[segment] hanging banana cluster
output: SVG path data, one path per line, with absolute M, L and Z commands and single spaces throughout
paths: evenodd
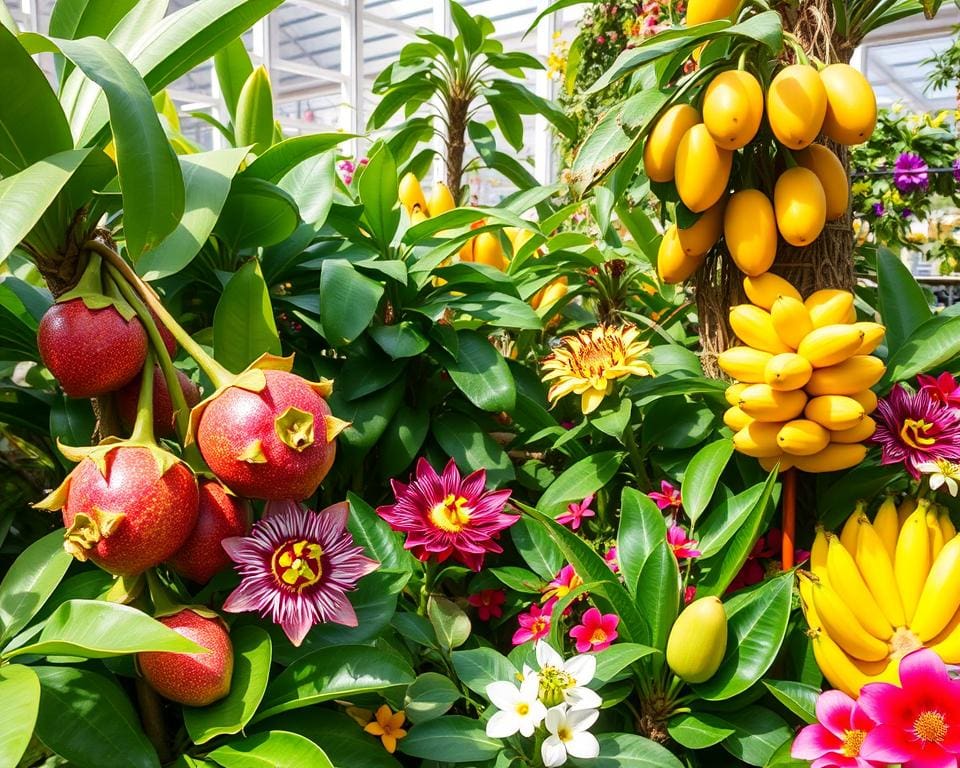
M 883 339 L 885 328 L 874 322 L 856 322 L 853 293 L 840 290 L 820 290 L 803 301 L 793 284 L 771 273 L 744 278 L 744 289 L 751 302 L 730 308 L 730 325 L 742 343 L 718 355 L 718 367 L 738 382 L 727 389 L 726 397 L 731 406 L 724 415 L 725 424 L 734 431 L 734 445 L 739 452 L 758 458 L 768 471 L 778 462 L 782 471 L 794 466 L 808 472 L 827 472 L 849 468 L 863 461 L 867 450 L 863 442 L 875 431 L 876 424 L 868 415 L 876 408 L 877 398 L 870 388 L 879 381 L 886 369 L 881 360 L 871 354 Z
M 880 681 L 898 683 L 898 668 L 900 657 L 923 646 L 934 650 L 947 664 L 960 663 L 960 538 L 946 510 L 926 500 L 906 500 L 898 507 L 890 496 L 881 505 L 872 524 L 860 504 L 838 535 L 818 531 L 809 560 L 812 573 L 801 572 L 799 586 L 803 610 L 808 623 L 817 664 L 831 685 L 855 697 L 865 683 Z

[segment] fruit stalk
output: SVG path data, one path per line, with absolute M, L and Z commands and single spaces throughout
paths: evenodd
M 796 469 L 790 468 L 784 474 L 784 491 L 782 517 L 782 568 L 785 572 L 794 566 L 795 555 L 796 513 Z
M 156 444 L 156 440 L 153 425 L 154 356 L 152 351 L 148 351 L 142 374 L 141 385 L 137 407 L 136 419 L 130 439 L 134 442 L 152 445 Z

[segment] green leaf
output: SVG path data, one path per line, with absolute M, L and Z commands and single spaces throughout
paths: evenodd
M 277 183 L 304 162 L 329 151 L 350 138 L 354 135 L 340 132 L 320 133 L 288 138 L 273 145 L 251 163 L 242 174 L 247 177 L 256 177 L 270 182 Z
M 708 681 L 692 686 L 701 698 L 712 701 L 726 700 L 748 689 L 764 675 L 775 659 L 785 636 L 791 607 L 794 573 L 788 572 L 764 582 L 748 592 L 737 596 L 726 604 L 728 623 L 728 636 L 726 653 L 717 672 Z
M 733 452 L 733 441 L 723 438 L 712 443 L 699 450 L 693 457 L 685 470 L 681 490 L 684 510 L 693 527 L 706 508 L 713 495 L 720 477 L 726 467 Z
M 137 4 L 137 0 L 58 0 L 53 6 L 50 17 L 49 32 L 51 36 L 66 39 L 78 39 L 89 36 L 106 37 L 116 26 L 121 19 Z
M 93 600 L 69 600 L 58 607 L 47 620 L 37 642 L 4 654 L 4 658 L 25 655 L 45 655 L 74 656 L 84 658 L 103 658 L 146 651 L 161 651 L 191 653 L 204 653 L 205 649 L 187 638 L 168 628 L 142 611 L 123 605 Z
M 393 360 L 417 356 L 429 347 L 429 340 L 409 321 L 403 321 L 394 325 L 385 325 L 375 326 L 370 329 L 370 336 Z
M 518 669 L 504 656 L 491 648 L 479 648 L 463 651 L 456 651 L 451 654 L 451 659 L 457 677 L 463 685 L 480 695 L 486 697 L 486 687 L 491 683 L 499 681 L 515 681 L 519 673 Z
M 185 209 L 177 228 L 154 249 L 146 252 L 136 263 L 136 271 L 148 281 L 156 280 L 176 273 L 187 266 L 198 253 L 212 232 L 230 191 L 232 180 L 247 153 L 245 149 L 227 149 L 179 156 L 185 187 Z
M 914 330 L 906 341 L 902 343 L 892 352 L 887 365 L 887 371 L 876 388 L 882 392 L 888 389 L 893 383 L 912 379 L 918 373 L 929 371 L 937 371 L 960 354 L 960 317 L 949 317 L 936 316 L 925 322 Z
M 76 150 L 59 153 L 31 165 L 22 171 L 0 179 L 0 210 L 4 210 L 4 215 L 0 220 L 0 264 L 18 244 L 25 239 L 87 156 L 89 150 Z
M 253 71 L 253 67 L 245 45 L 242 38 L 237 37 L 215 53 L 214 64 L 218 85 L 232 122 L 236 123 L 237 106 L 243 86 L 247 82 Z
M 671 737 L 679 744 L 690 749 L 703 749 L 718 744 L 728 737 L 734 734 L 735 730 L 731 725 L 716 715 L 706 712 L 689 712 L 676 715 L 669 720 L 667 730 Z
M 669 750 L 652 740 L 633 734 L 607 734 L 599 735 L 600 749 L 599 757 L 590 759 L 571 759 L 571 765 L 586 768 L 683 768 L 683 764 Z
M 908 338 L 922 325 L 933 316 L 922 289 L 898 255 L 883 247 L 877 254 L 877 271 L 879 308 L 886 330 L 886 343 L 892 359 L 896 356 Z
M 479 51 L 483 40 L 483 34 L 481 28 L 475 19 L 458 3 L 454 0 L 450 0 L 449 6 L 452 19 L 468 54 Z
M 484 335 L 475 331 L 463 330 L 458 332 L 459 350 L 456 360 L 447 362 L 447 370 L 454 383 L 467 398 L 471 402 L 482 410 L 493 412 L 513 410 L 516 400 L 516 388 L 513 377 L 503 357 Z
M 0 103 L 0 177 L 8 177 L 47 157 L 73 148 L 73 140 L 68 123 L 58 100 L 42 70 L 19 42 L 15 34 L 0 24 L 0 82 L 4 83 L 4 93 Z
M 360 200 L 363 204 L 363 219 L 369 227 L 370 233 L 383 253 L 387 252 L 399 225 L 400 212 L 397 206 L 398 194 L 398 176 L 396 162 L 386 144 L 380 144 L 371 151 L 368 162 L 357 182 L 357 188 Z
M 357 696 L 367 693 L 384 694 L 392 689 L 404 687 L 413 682 L 414 674 L 408 663 L 398 656 L 373 647 L 348 645 L 337 648 L 335 653 L 324 649 L 297 660 L 271 681 L 260 711 L 253 722 L 260 721 L 271 715 L 329 700 Z
M 509 530 L 514 545 L 528 566 L 543 579 L 547 581 L 553 580 L 564 564 L 563 554 L 545 529 L 531 520 L 521 517 Z
M 399 742 L 398 750 L 407 755 L 445 762 L 458 763 L 489 759 L 494 757 L 503 749 L 503 744 L 500 740 L 486 736 L 484 724 L 474 719 L 457 715 L 438 718 L 411 728 L 409 734 Z
M 234 667 L 230 691 L 227 697 L 206 707 L 187 707 L 183 708 L 184 724 L 194 744 L 203 744 L 219 736 L 239 733 L 253 717 L 264 695 L 268 683 L 272 656 L 272 644 L 268 633 L 256 625 L 246 625 L 233 629 L 230 637 L 234 652 Z
M 160 764 L 156 751 L 144 733 L 137 714 L 125 692 L 112 678 L 96 672 L 69 666 L 41 666 L 32 668 L 40 679 L 40 703 L 36 726 L 36 735 L 50 750 L 79 768 L 100 768 L 107 765 L 119 768 L 159 768 Z
M 808 724 L 817 722 L 815 707 L 821 691 L 813 686 L 798 682 L 783 680 L 766 680 L 762 682 L 775 698 L 789 710 Z
M 352 492 L 348 492 L 347 499 L 350 505 L 350 514 L 348 518 L 348 527 L 355 541 L 363 547 L 367 556 L 377 560 L 383 568 L 400 568 L 409 564 L 409 557 L 404 550 L 398 534 L 361 498 Z
M 264 247 L 279 243 L 293 234 L 300 222 L 300 215 L 295 201 L 287 192 L 276 185 L 258 178 L 241 174 L 235 178 L 214 229 L 218 236 L 230 250 L 235 252 L 245 248 Z
M 350 262 L 342 259 L 328 259 L 323 262 L 320 285 L 320 315 L 325 337 L 334 347 L 348 344 L 358 337 L 372 321 L 384 291 L 383 284 L 359 273 Z
M 698 548 L 701 552 L 701 559 L 705 561 L 719 552 L 741 527 L 754 510 L 764 491 L 765 483 L 760 483 L 739 494 L 726 498 L 710 512 L 697 530 Z
M 617 539 L 617 550 L 620 572 L 629 591 L 636 597 L 642 568 L 653 551 L 666 541 L 666 525 L 663 513 L 649 497 L 632 488 L 624 487 L 622 495 L 619 529 Z
M 515 479 L 514 467 L 509 457 L 495 440 L 486 433 L 474 420 L 460 413 L 448 412 L 435 417 L 431 425 L 432 433 L 446 454 L 452 457 L 465 474 L 481 468 L 487 469 L 487 482 L 496 487 L 500 487 Z
M 237 103 L 234 131 L 237 145 L 241 147 L 250 146 L 253 152 L 259 155 L 272 145 L 274 132 L 273 97 L 268 72 L 262 64 L 254 69 L 243 85 Z
M 408 687 L 404 702 L 404 710 L 408 719 L 415 724 L 421 724 L 437 718 L 446 713 L 461 696 L 455 684 L 446 676 L 433 672 L 427 672 L 418 676 L 414 682 Z
M 427 614 L 442 647 L 446 652 L 462 645 L 469 639 L 471 628 L 471 622 L 462 609 L 449 599 L 439 596 L 430 596 L 427 607 Z
M 303 768 L 307 765 L 311 768 L 334 768 L 333 764 L 321 748 L 304 736 L 284 731 L 271 731 L 253 735 L 241 740 L 233 741 L 210 752 L 207 757 L 225 768 Z
M 664 537 L 655 547 L 643 564 L 637 585 L 637 607 L 644 618 L 648 633 L 645 639 L 651 645 L 660 650 L 665 651 L 670 631 L 677 617 L 681 597 L 680 593 L 681 581 L 677 559 L 668 543 Z
M 622 643 L 618 642 L 601 651 L 594 653 L 597 664 L 595 675 L 595 679 L 605 683 L 611 680 L 636 661 L 649 655 L 657 653 L 657 649 L 649 646 L 633 643 Z
M 340 444 L 358 452 L 364 452 L 370 449 L 381 437 L 402 402 L 406 381 L 400 380 L 392 385 L 365 397 L 349 401 L 336 388 L 328 402 L 335 416 L 352 424 L 338 436 Z
M 335 153 L 331 151 L 308 159 L 296 166 L 279 180 L 278 186 L 289 194 L 297 204 L 302 220 L 317 230 L 324 224 L 332 206 L 337 177 L 334 167 Z
M 37 613 L 62 580 L 73 559 L 63 548 L 63 530 L 59 529 L 35 541 L 20 554 L 4 576 L 0 586 L 0 645 L 25 627 Z
M 780 716 L 761 706 L 751 705 L 737 711 L 725 712 L 722 717 L 735 728 L 735 733 L 724 740 L 723 745 L 734 757 L 752 766 L 765 766 L 783 742 L 793 735 L 793 730 Z
M 0 697 L 7 715 L 0 720 L 0 766 L 17 766 L 31 739 L 37 717 L 41 693 L 39 680 L 33 669 L 19 664 L 0 666 Z
M 430 426 L 430 416 L 424 409 L 403 408 L 397 410 L 380 439 L 379 445 L 380 457 L 378 468 L 382 477 L 391 478 L 399 475 L 409 468 L 418 455 L 426 437 Z
M 258 261 L 254 259 L 246 263 L 229 280 L 218 303 L 214 314 L 213 327 L 214 348 L 217 361 L 233 372 L 240 372 L 265 352 L 280 356 L 282 351 L 270 301 L 269 291 L 264 281 Z
M 554 516 L 563 510 L 570 502 L 579 502 L 589 495 L 594 493 L 611 481 L 619 469 L 624 457 L 623 453 L 615 451 L 606 451 L 593 454 L 575 463 L 558 476 L 545 491 L 538 502 L 537 507 L 543 512 Z

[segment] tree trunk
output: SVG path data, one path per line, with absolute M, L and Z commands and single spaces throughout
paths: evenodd
M 793 283 L 804 297 L 823 288 L 854 289 L 853 253 L 854 241 L 850 210 L 842 219 L 828 223 L 820 237 L 808 247 L 799 248 L 780 242 L 772 271 Z M 704 370 L 709 376 L 720 377 L 716 355 L 737 343 L 728 321 L 729 308 L 747 301 L 742 286 L 743 277 L 725 249 L 716 249 L 697 274 L 695 282 Z M 784 21 L 784 29 L 793 33 L 800 41 L 808 55 L 828 63 L 849 62 L 854 48 L 852 41 L 836 39 L 833 35 L 833 14 L 830 0 L 802 0 L 798 7 L 792 8 L 785 4 L 779 9 Z M 821 138 L 822 142 L 835 152 L 849 174 L 849 160 L 846 148 Z
M 460 96 L 454 95 L 449 98 L 446 105 L 447 109 L 447 130 L 446 143 L 446 183 L 455 200 L 460 201 L 467 117 L 469 109 L 469 101 Z

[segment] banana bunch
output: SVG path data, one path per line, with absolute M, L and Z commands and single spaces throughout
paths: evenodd
M 799 590 L 817 664 L 830 684 L 856 698 L 865 683 L 881 681 L 899 684 L 898 668 L 900 657 L 923 646 L 932 649 L 948 664 L 960 663 L 960 538 L 946 510 L 925 499 L 904 501 L 898 508 L 892 496 L 887 496 L 871 523 L 861 503 L 837 535 L 819 530 L 810 555 L 810 573 L 800 572 Z
M 768 472 L 778 462 L 782 471 L 794 467 L 814 473 L 844 470 L 862 462 L 867 450 L 863 442 L 873 434 L 877 425 L 869 415 L 877 406 L 877 398 L 870 388 L 879 381 L 886 369 L 881 360 L 871 354 L 884 338 L 885 326 L 871 322 L 856 322 L 853 293 L 841 290 L 820 290 L 803 301 L 793 284 L 771 273 L 744 278 L 744 289 L 751 303 L 730 308 L 729 323 L 742 343 L 718 355 L 718 367 L 737 381 L 725 393 L 730 406 L 723 421 L 733 431 L 736 450 L 756 458 Z

